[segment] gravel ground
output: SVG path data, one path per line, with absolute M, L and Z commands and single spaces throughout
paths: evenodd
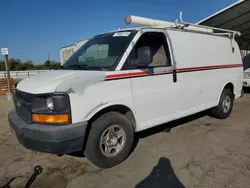
M 149 187 L 164 188 L 162 187 L 190 188 L 194 187 L 201 188 L 225 187 L 232 188 L 241 187 L 239 188 L 249 187 L 250 183 L 250 117 L 249 113 L 250 109 L 250 94 L 245 94 L 243 98 L 238 99 L 235 103 L 233 111 L 230 117 L 225 120 L 220 120 L 211 118 L 202 113 L 169 123 L 147 131 L 138 134 L 140 139 L 131 155 L 121 164 L 113 168 L 103 170 L 96 167 L 89 163 L 86 159 L 81 157 L 65 156 L 60 157 L 48 154 L 33 152 L 22 147 L 11 133 L 7 121 L 7 114 L 13 107 L 12 103 L 6 100 L 6 97 L 0 96 L 0 186 L 6 184 L 12 177 L 17 177 L 11 184 L 11 188 L 23 188 L 31 174 L 35 165 L 40 165 L 44 168 L 42 174 L 38 176 L 34 183 L 31 187 L 47 188 L 51 187 L 58 188 L 121 187 L 133 187 L 140 188 Z

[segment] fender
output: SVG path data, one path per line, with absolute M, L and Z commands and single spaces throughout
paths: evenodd
M 135 131 L 139 131 L 140 129 L 139 122 L 136 116 L 135 110 L 134 110 L 132 106 L 122 103 L 108 102 L 104 103 L 101 103 L 91 110 L 84 118 L 85 120 L 89 121 L 94 115 L 103 110 L 106 108 L 107 108 L 118 105 L 124 106 L 131 110 L 131 111 L 133 114 L 135 118 L 135 122 L 136 126 L 135 127 Z
M 228 84 L 232 84 L 233 88 L 233 93 L 235 97 L 235 88 L 233 83 L 231 82 L 227 82 L 222 88 L 220 92 L 220 94 L 217 101 L 219 102 L 217 103 L 219 103 L 221 95 L 223 91 L 226 87 Z

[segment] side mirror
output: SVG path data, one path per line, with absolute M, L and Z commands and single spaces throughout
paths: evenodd
M 152 62 L 153 58 L 152 51 L 150 47 L 148 46 L 142 46 L 144 47 L 140 47 L 137 52 L 137 57 L 138 57 L 137 59 L 133 59 L 132 62 L 136 67 L 143 67 L 148 65 Z

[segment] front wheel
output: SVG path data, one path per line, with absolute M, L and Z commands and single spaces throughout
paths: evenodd
M 91 126 L 84 153 L 88 160 L 97 166 L 101 168 L 109 168 L 117 165 L 127 158 L 131 150 L 133 144 L 134 138 L 134 133 L 132 125 L 130 121 L 123 115 L 117 112 L 109 112 L 102 115 L 93 122 Z
M 212 109 L 210 114 L 213 118 L 214 117 L 221 119 L 226 119 L 231 113 L 233 106 L 234 99 L 234 95 L 232 91 L 229 89 L 224 89 L 221 95 L 220 100 L 218 106 Z

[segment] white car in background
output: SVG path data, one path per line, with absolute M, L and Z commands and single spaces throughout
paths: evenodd
M 250 68 L 249 68 L 244 71 L 243 82 L 243 86 L 246 87 L 250 87 Z

